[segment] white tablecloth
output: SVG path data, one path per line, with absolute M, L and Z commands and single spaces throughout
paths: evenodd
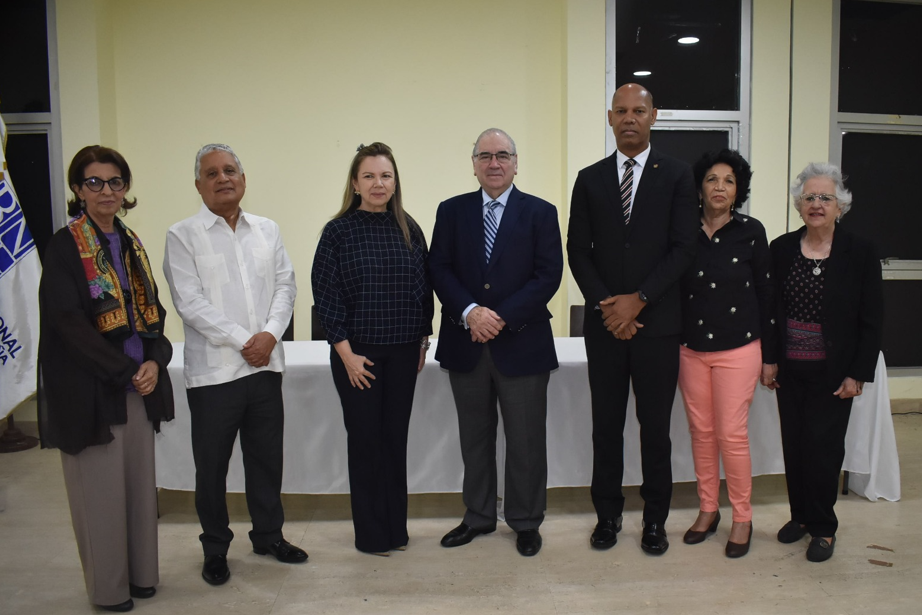
M 329 368 L 329 347 L 326 342 L 285 342 L 287 368 L 282 385 L 286 412 L 283 491 L 287 493 L 349 493 L 345 432 L 341 407 Z M 592 465 L 591 414 L 585 350 L 582 338 L 556 338 L 560 368 L 550 375 L 548 407 L 548 487 L 589 485 Z M 463 471 L 456 414 L 447 374 L 434 360 L 435 340 L 426 366 L 419 376 L 409 434 L 408 471 L 409 492 L 414 493 L 461 491 Z M 890 408 L 885 365 L 881 355 L 874 384 L 869 382 L 853 406 L 847 439 L 844 469 L 851 472 L 850 489 L 872 500 L 879 498 L 895 501 L 900 498 L 899 466 Z M 190 435 L 190 416 L 182 378 L 182 344 L 174 344 L 174 358 L 169 368 L 176 393 L 176 419 L 163 425 L 156 441 L 158 487 L 194 491 L 194 471 Z M 759 385 L 751 409 L 749 422 L 753 475 L 784 473 L 775 394 Z M 690 442 L 681 394 L 675 397 L 671 431 L 673 472 L 675 482 L 695 481 Z M 625 433 L 625 485 L 638 485 L 642 481 L 639 444 L 639 429 L 631 396 Z M 232 459 L 227 482 L 229 491 L 242 492 L 245 485 L 238 441 Z M 499 462 L 504 458 L 502 436 L 497 447 Z

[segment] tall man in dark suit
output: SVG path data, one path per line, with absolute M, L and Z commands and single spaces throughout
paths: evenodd
M 505 494 L 504 503 L 506 523 L 517 532 L 517 550 L 527 557 L 539 552 L 542 542 L 538 529 L 545 516 L 547 473 L 546 442 L 547 387 L 550 370 L 558 367 L 547 304 L 560 286 L 563 266 L 561 239 L 556 208 L 548 202 L 519 191 L 512 184 L 518 168 L 515 143 L 504 131 L 493 128 L 482 132 L 475 144 L 471 161 L 482 190 L 445 200 L 438 209 L 429 257 L 432 285 L 442 304 L 442 318 L 436 357 L 448 372 L 458 414 L 461 447 L 464 464 L 463 499 L 467 509 L 462 523 L 442 538 L 444 548 L 468 544 L 474 537 L 495 531 L 497 518 L 497 478 L 496 457 L 497 399 L 502 413 L 506 440 Z
M 678 280 L 693 258 L 698 221 L 696 192 L 690 167 L 651 149 L 649 141 L 656 114 L 651 93 L 638 84 L 627 84 L 616 90 L 608 116 L 617 142 L 617 152 L 580 172 L 573 188 L 567 246 L 570 268 L 586 300 L 584 328 L 592 402 L 594 459 L 591 493 L 599 520 L 589 542 L 597 549 L 612 548 L 622 527 L 623 432 L 631 382 L 635 393 L 637 418 L 640 424 L 643 482 L 640 492 L 644 500 L 642 547 L 648 553 L 660 555 L 669 548 L 665 530 L 672 492 L 670 417 L 677 383 L 681 322 Z

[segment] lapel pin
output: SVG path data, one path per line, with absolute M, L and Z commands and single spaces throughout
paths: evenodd
M 653 168 L 658 168 L 659 165 L 657 164 L 659 163 L 655 164 L 654 163 Z

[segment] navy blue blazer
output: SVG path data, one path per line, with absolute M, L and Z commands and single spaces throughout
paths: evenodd
M 513 186 L 502 216 L 489 263 L 486 262 L 483 223 L 483 202 L 481 190 L 448 199 L 439 205 L 430 248 L 428 263 L 432 285 L 442 304 L 441 326 L 436 358 L 444 369 L 462 372 L 471 372 L 480 359 L 483 345 L 472 341 L 470 333 L 461 322 L 462 312 L 472 303 L 493 309 L 507 325 L 489 344 L 493 360 L 499 371 L 506 376 L 521 376 L 546 372 L 558 367 L 550 320 L 552 316 L 546 306 L 560 286 L 563 268 L 562 244 L 556 207 L 544 200 L 521 192 Z

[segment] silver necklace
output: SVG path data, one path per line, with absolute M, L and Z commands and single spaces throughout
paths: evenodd
M 815 266 L 812 270 L 813 276 L 817 276 L 821 275 L 822 271 L 820 265 L 829 257 L 824 257 L 820 259 L 816 259 L 812 258 L 810 259 L 813 260 Z

